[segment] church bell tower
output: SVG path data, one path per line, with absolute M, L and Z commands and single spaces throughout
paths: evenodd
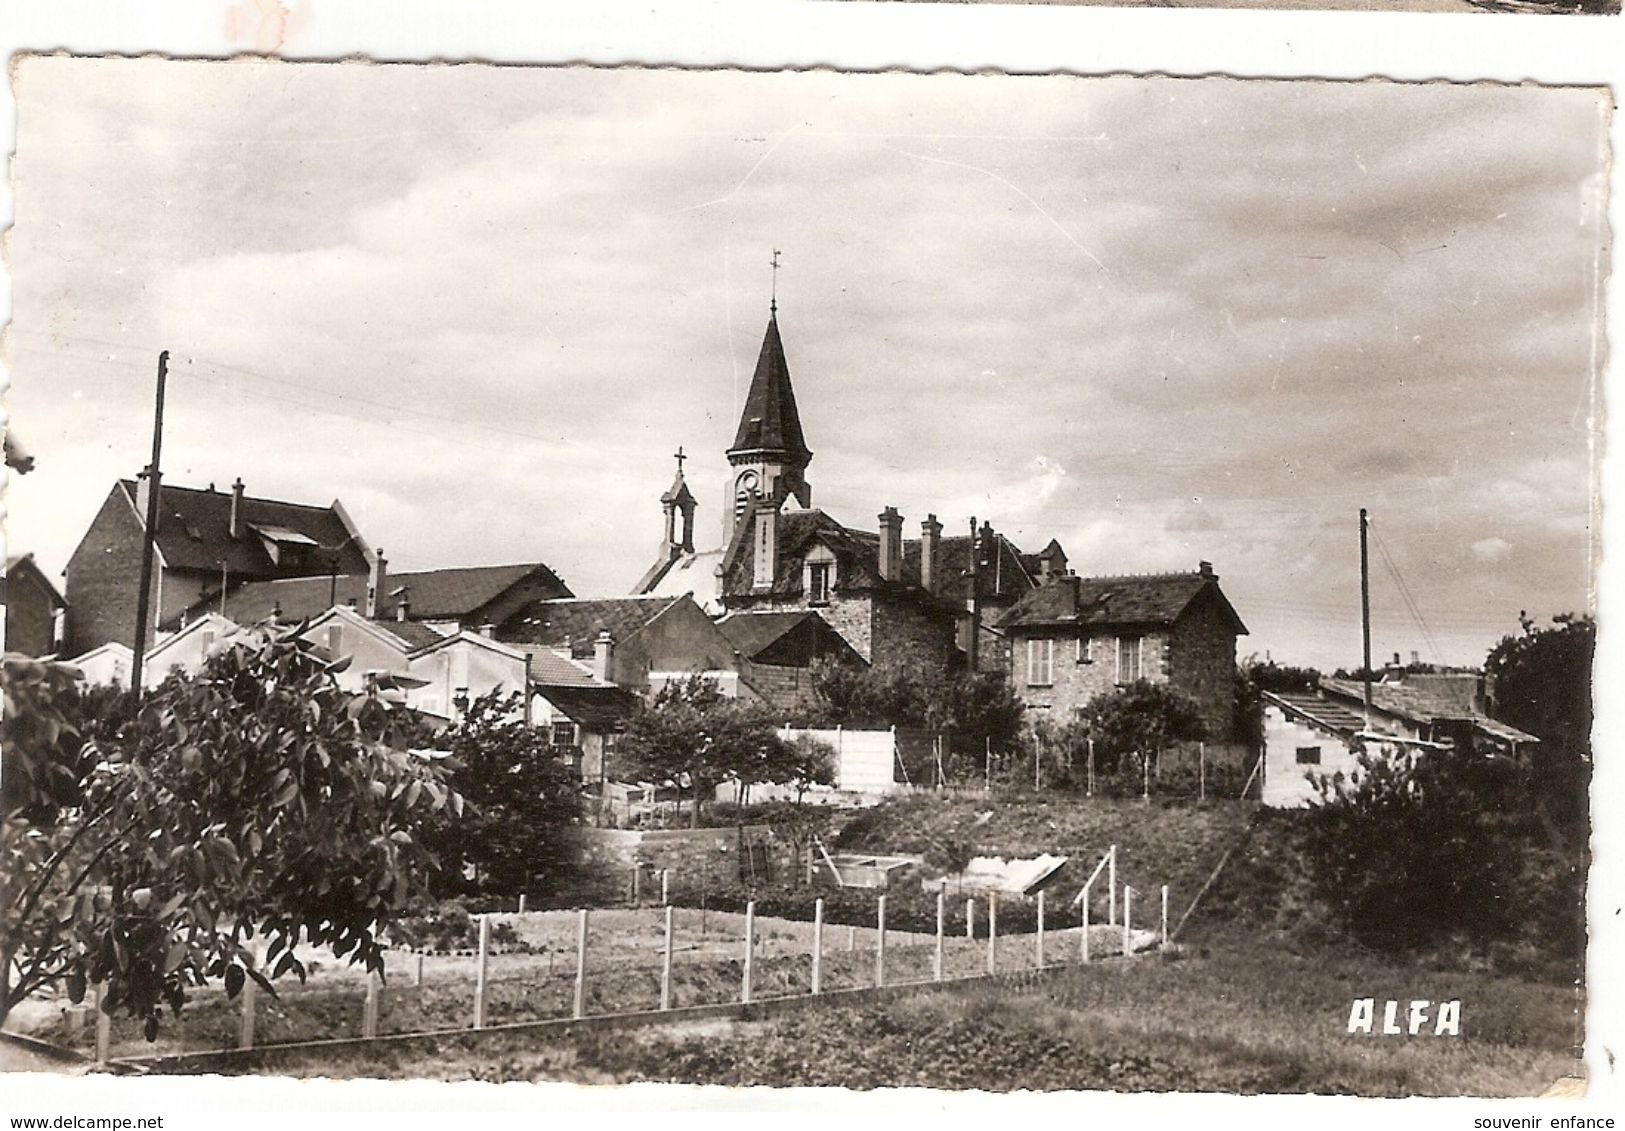
M 804 438 L 777 321 L 776 296 L 771 304 L 769 322 L 733 444 L 726 453 L 731 469 L 724 509 L 724 544 L 731 542 L 736 524 L 755 494 L 777 506 L 792 497 L 804 508 L 811 506 L 811 489 L 804 474 L 812 456 Z

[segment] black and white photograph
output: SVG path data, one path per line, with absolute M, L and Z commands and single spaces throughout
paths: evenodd
M 37 54 L 15 61 L 14 224 L 8 234 L 0 1071 L 29 1073 L 1028 1092 L 1574 1097 L 1585 1093 L 1592 746 L 1613 93 L 1605 87 L 1491 83 L 168 59 Z

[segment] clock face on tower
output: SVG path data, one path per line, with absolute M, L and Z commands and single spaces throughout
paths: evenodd
M 735 519 L 742 516 L 748 504 L 752 493 L 759 489 L 759 476 L 755 470 L 746 470 L 739 475 L 735 484 Z

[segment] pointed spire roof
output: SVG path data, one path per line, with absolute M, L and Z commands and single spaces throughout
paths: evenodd
M 791 463 L 804 465 L 812 456 L 805 441 L 777 322 L 775 309 L 770 318 L 734 442 L 728 452 L 763 451 L 782 454 Z

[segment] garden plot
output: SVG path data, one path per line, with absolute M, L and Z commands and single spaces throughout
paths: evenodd
M 571 1017 L 574 1006 L 579 913 L 572 910 L 491 915 L 514 929 L 509 952 L 494 950 L 486 959 L 485 1024 L 497 1025 Z M 591 910 L 583 1000 L 585 1016 L 655 1009 L 661 1004 L 665 908 Z M 280 979 L 276 998 L 260 992 L 255 1003 L 255 1044 L 262 1045 L 362 1036 L 369 978 L 362 969 L 312 953 L 301 955 L 311 972 L 306 983 Z M 399 949 L 389 952 L 384 981 L 377 994 L 379 1035 L 472 1027 L 480 961 L 474 952 L 420 954 Z M 745 915 L 674 907 L 671 1004 L 674 1008 L 739 1001 L 743 982 Z M 114 1058 L 237 1047 L 242 1031 L 243 1001 L 229 1001 L 218 985 L 197 992 L 178 1018 L 166 1017 L 157 1042 L 149 1045 L 136 1022 L 120 1017 L 112 1023 L 111 1054 Z M 752 979 L 754 1000 L 811 993 L 814 924 L 757 916 Z M 823 937 L 822 990 L 831 991 L 876 985 L 878 929 L 825 925 Z M 887 930 L 884 966 L 886 984 L 930 981 L 935 975 L 935 935 Z M 94 1023 L 65 1027 L 61 1015 L 44 1002 L 31 1013 L 26 1032 L 88 1053 L 94 1048 Z M 958 936 L 944 938 L 943 976 L 952 979 L 989 972 L 989 941 Z M 1035 935 L 1002 935 L 991 950 L 999 973 L 1033 969 L 1037 958 Z M 1078 963 L 1080 943 L 1077 927 L 1046 932 L 1045 964 Z M 1122 928 L 1096 924 L 1090 931 L 1090 955 L 1099 959 L 1121 952 Z M 1135 931 L 1132 945 L 1136 951 L 1156 944 L 1152 932 Z

